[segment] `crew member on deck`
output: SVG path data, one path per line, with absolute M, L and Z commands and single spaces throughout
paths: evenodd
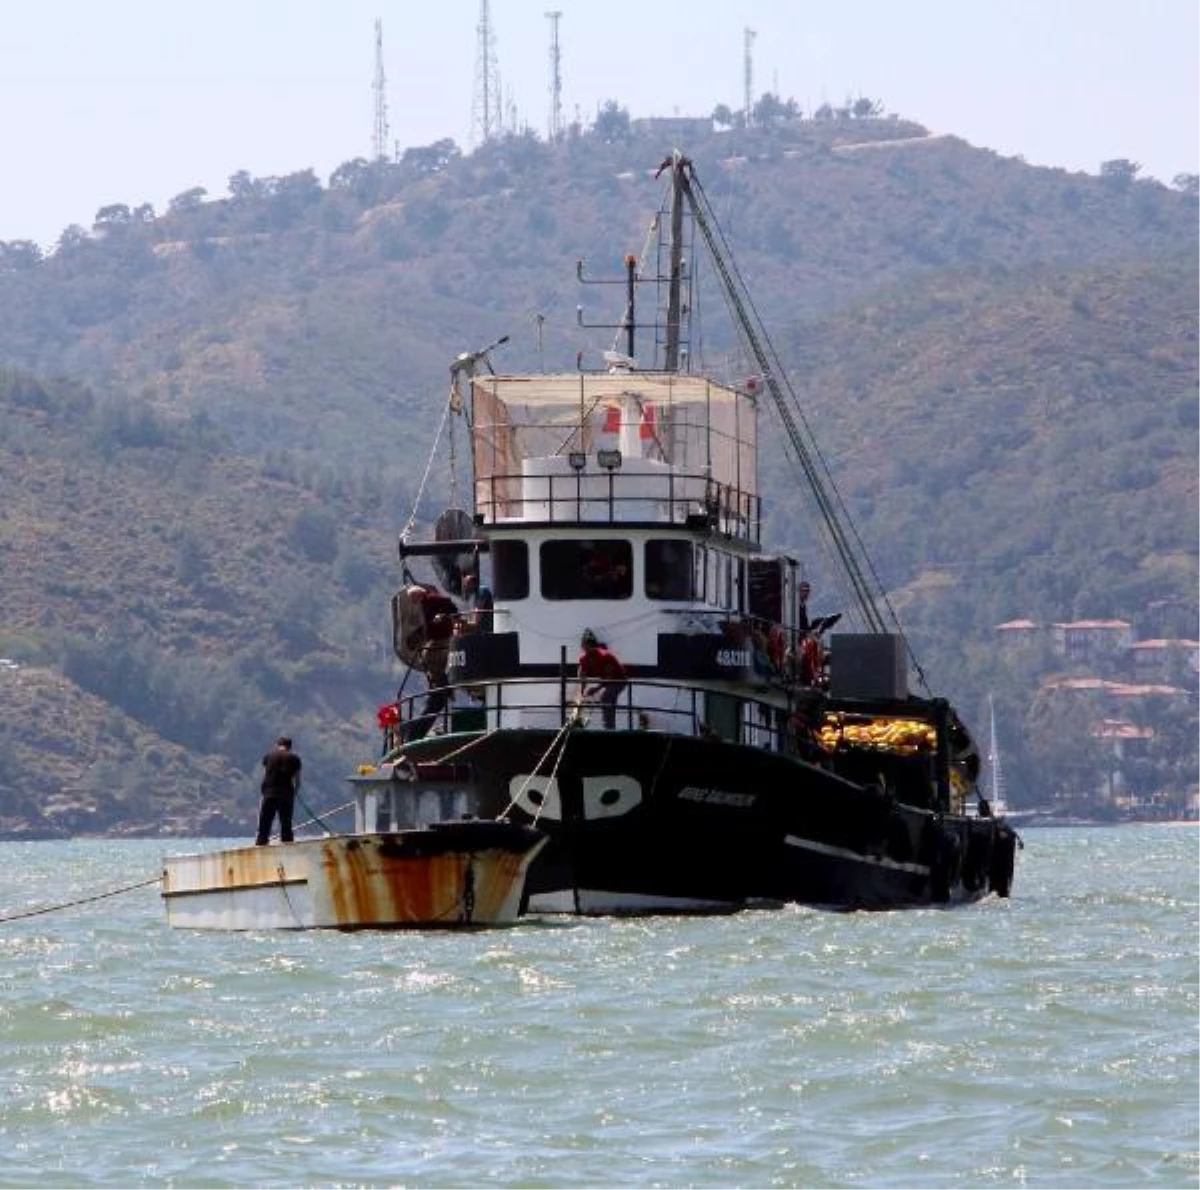
M 431 731 L 450 700 L 450 691 L 446 689 L 449 647 L 459 609 L 448 596 L 436 591 L 427 591 L 422 602 L 426 628 L 426 641 L 420 653 L 420 667 L 424 673 L 428 691 L 420 716 L 411 723 L 407 737 L 408 743 L 421 739 Z
M 278 815 L 281 843 L 293 842 L 293 818 L 294 800 L 300 786 L 302 765 L 300 756 L 293 752 L 291 738 L 280 735 L 274 748 L 262 758 L 264 773 L 261 788 L 262 797 L 255 845 L 262 846 L 267 845 L 274 818 Z
M 801 580 L 796 589 L 797 603 L 797 638 L 794 650 L 788 650 L 789 672 L 804 686 L 823 686 L 825 681 L 825 653 L 820 641 L 820 636 L 842 619 L 841 613 L 809 618 L 808 601 L 811 591 L 810 583 Z
M 616 725 L 616 703 L 628 683 L 625 669 L 617 656 L 598 641 L 596 634 L 589 628 L 582 633 L 578 676 L 581 698 L 599 695 L 605 729 L 613 729 Z
M 797 629 L 801 634 L 809 632 L 810 622 L 807 607 L 808 601 L 811 591 L 811 585 L 806 581 L 801 581 L 796 590 L 798 606 L 797 611 Z

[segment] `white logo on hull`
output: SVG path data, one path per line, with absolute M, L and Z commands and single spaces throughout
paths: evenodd
M 604 775 L 582 777 L 582 803 L 584 819 L 589 820 L 617 817 L 629 812 L 642 801 L 642 789 L 639 781 L 627 775 Z M 561 795 L 556 778 L 518 774 L 510 778 L 509 795 L 513 802 L 531 816 L 561 821 L 563 816 Z

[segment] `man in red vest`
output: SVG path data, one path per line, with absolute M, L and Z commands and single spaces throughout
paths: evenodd
M 595 633 L 589 628 L 582 633 L 578 675 L 581 697 L 599 696 L 605 729 L 613 729 L 616 725 L 616 703 L 628 683 L 625 669 L 616 655 L 598 641 Z

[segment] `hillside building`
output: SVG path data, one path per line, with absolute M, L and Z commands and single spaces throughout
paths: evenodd
M 1134 642 L 1130 647 L 1131 671 L 1135 679 L 1146 681 L 1170 681 L 1173 676 L 1183 673 L 1189 673 L 1194 677 L 1200 670 L 1200 641 L 1177 639 L 1153 639 Z
M 1055 652 L 1071 661 L 1090 663 L 1117 659 L 1134 643 L 1133 625 L 1123 620 L 1082 620 L 1068 623 L 1055 623 L 1050 626 L 1051 641 Z

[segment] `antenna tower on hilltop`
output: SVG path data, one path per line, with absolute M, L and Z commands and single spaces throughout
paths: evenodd
M 375 22 L 375 69 L 373 85 L 374 100 L 373 159 L 377 161 L 383 161 L 388 155 L 389 130 L 387 112 L 386 83 L 383 62 L 382 20 L 378 17 Z
M 561 55 L 559 39 L 559 22 L 562 16 L 562 11 L 547 11 L 545 15 L 551 24 L 550 63 L 550 92 L 551 100 L 549 126 L 549 137 L 552 142 L 558 141 L 562 136 L 561 67 Z
M 479 21 L 477 27 L 477 48 L 472 128 L 472 140 L 477 145 L 487 143 L 503 131 L 503 114 L 494 41 L 490 20 L 488 0 L 481 0 Z
M 744 30 L 744 121 L 747 127 L 751 125 L 752 121 L 753 89 L 753 72 L 752 45 L 757 35 L 755 31 L 747 27 Z

